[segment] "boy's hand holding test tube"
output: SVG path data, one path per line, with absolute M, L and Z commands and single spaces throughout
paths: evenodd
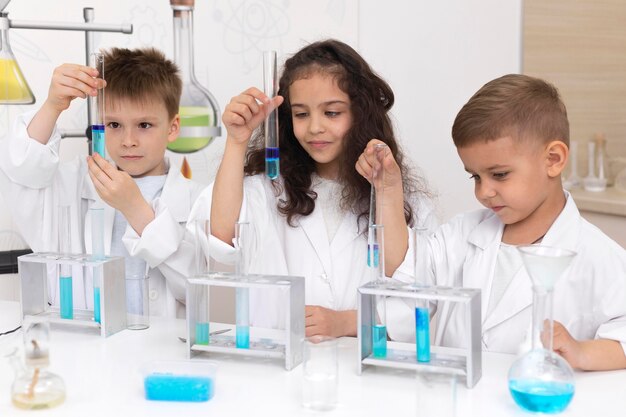
M 106 87 L 106 81 L 99 78 L 93 78 L 99 76 L 98 71 L 95 69 L 87 66 L 75 64 L 64 64 L 54 69 L 49 89 L 48 97 L 37 114 L 36 114 L 28 127 L 28 132 L 29 136 L 44 144 L 48 141 L 60 114 L 70 106 L 72 100 L 78 97 L 83 98 L 90 96 L 97 96 L 97 90 Z
M 98 154 L 94 152 L 93 156 L 88 156 L 87 161 L 89 170 L 89 174 L 98 194 L 107 204 L 121 212 L 136 232 L 141 235 L 145 227 L 154 219 L 155 215 L 153 210 L 149 203 L 145 200 L 133 178 L 126 172 L 119 170 L 103 158 Z

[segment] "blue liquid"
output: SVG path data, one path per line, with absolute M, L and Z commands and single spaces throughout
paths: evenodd
M 430 362 L 430 349 L 429 326 L 429 313 L 428 308 L 415 308 L 416 337 L 417 362 Z
M 196 323 L 196 335 L 195 342 L 196 344 L 207 345 L 209 344 L 209 323 Z
M 97 153 L 105 159 L 105 129 L 104 125 L 92 125 L 92 145 L 93 153 Z
M 574 385 L 569 383 L 550 382 L 526 380 L 513 380 L 509 382 L 509 388 L 515 402 L 522 408 L 528 411 L 546 413 L 558 413 L 563 411 L 569 404 L 574 394 Z
M 249 347 L 249 340 L 250 342 L 249 333 L 249 326 L 243 326 L 237 325 L 236 328 L 236 347 L 239 348 L 244 349 L 248 349 Z
M 373 268 L 374 267 L 378 267 L 379 263 L 379 245 L 377 244 L 373 244 L 374 262 Z M 372 250 L 371 246 L 373 245 L 368 244 L 367 259 L 367 264 L 370 268 L 372 266 L 371 263 L 371 254 Z
M 147 400 L 176 401 L 181 401 L 198 402 L 207 401 L 213 397 L 214 393 L 214 384 L 211 378 L 203 376 L 177 376 L 168 374 L 155 373 L 147 376 L 144 380 L 145 396 Z
M 98 287 L 94 287 L 94 321 L 98 323 L 101 323 L 100 309 L 100 288 Z
M 372 333 L 373 341 L 373 357 L 386 357 L 387 351 L 387 339 L 386 326 L 382 325 L 376 325 L 372 327 L 373 335 Z
M 59 280 L 60 292 L 60 303 L 61 307 L 60 312 L 61 318 L 66 319 L 73 319 L 73 299 L 72 280 L 72 276 L 61 276 Z
M 273 147 L 275 148 L 265 148 L 265 166 L 266 174 L 271 180 L 278 178 L 279 174 L 279 148 Z

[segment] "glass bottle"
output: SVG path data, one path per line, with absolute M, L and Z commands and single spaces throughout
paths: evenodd
M 175 61 L 179 68 L 183 83 L 179 111 L 181 126 L 179 137 L 167 146 L 169 150 L 179 153 L 192 153 L 205 148 L 217 136 L 222 135 L 219 123 L 220 110 L 217 102 L 213 95 L 197 81 L 194 71 L 193 20 L 194 0 L 170 0 L 173 11 L 174 37 L 174 53 Z
M 516 403 L 526 411 L 545 413 L 559 413 L 569 405 L 575 391 L 573 370 L 563 358 L 552 350 L 553 336 L 553 311 L 552 307 L 554 283 L 568 266 L 577 253 L 567 250 L 537 245 L 518 247 L 533 287 L 533 307 L 532 350 L 514 362 L 509 371 L 508 378 L 509 390 Z
M 594 136 L 594 140 L 596 144 L 596 152 L 598 171 L 598 176 L 599 180 L 604 182 L 605 186 L 609 186 L 613 185 L 612 176 L 610 175 L 610 171 L 608 157 L 606 151 L 606 139 L 604 133 L 599 133 Z
M 25 367 L 15 354 L 10 358 L 16 374 L 11 391 L 12 402 L 16 407 L 24 409 L 41 409 L 53 407 L 62 403 L 65 398 L 65 386 L 63 380 L 58 376 L 48 371 L 49 361 L 49 323 L 43 319 L 32 317 L 26 317 L 23 324 L 25 356 Z
M 35 98 L 30 88 L 27 83 L 11 49 L 8 36 L 9 24 L 8 13 L 4 12 L 0 12 L 0 104 L 31 104 L 35 103 Z

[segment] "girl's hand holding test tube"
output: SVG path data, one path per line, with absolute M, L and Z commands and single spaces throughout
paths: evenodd
M 88 156 L 87 161 L 89 170 L 89 174 L 99 196 L 110 206 L 120 211 L 134 230 L 141 235 L 145 227 L 154 219 L 155 215 L 150 205 L 143 197 L 136 183 L 128 173 L 119 170 L 103 158 L 98 154 L 94 152 L 93 156 Z
M 371 182 L 373 170 L 381 168 L 376 152 L 384 152 L 382 163 L 384 172 L 382 185 L 385 197 L 383 201 L 382 219 L 379 223 L 384 225 L 385 247 L 385 275 L 390 277 L 402 262 L 408 248 L 408 234 L 407 225 L 404 215 L 404 197 L 401 171 L 390 150 L 387 146 L 377 148 L 377 145 L 385 144 L 377 139 L 371 139 L 357 161 L 355 167 L 358 173 Z M 378 193 L 380 185 L 376 183 L 376 178 L 374 178 L 374 185 Z
M 266 119 L 268 114 L 283 103 L 283 97 L 277 96 L 271 100 L 261 91 L 255 87 L 251 87 L 236 97 L 233 97 L 225 109 L 222 119 L 228 133 L 228 140 L 237 144 L 246 144 L 252 135 L 253 131 Z
M 382 184 L 385 190 L 396 190 L 402 193 L 402 179 L 400 169 L 393 156 L 389 148 L 385 147 L 379 150 L 376 149 L 376 145 L 384 145 L 384 142 L 377 139 L 371 139 L 368 143 L 365 149 L 357 161 L 355 167 L 358 173 L 371 182 L 372 172 L 381 169 L 380 164 L 377 157 L 376 152 L 385 152 L 383 160 L 383 168 L 385 172 L 384 178 L 385 184 Z M 379 184 L 373 184 L 378 188 Z

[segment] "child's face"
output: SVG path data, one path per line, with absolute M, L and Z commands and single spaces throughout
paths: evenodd
M 352 124 L 352 114 L 350 108 L 350 100 L 347 94 L 341 90 L 337 84 L 335 77 L 326 74 L 315 72 L 308 77 L 294 81 L 289 88 L 294 133 L 300 144 L 316 163 L 316 171 L 321 177 L 335 179 L 339 171 L 339 156 L 344 148 L 344 138 Z
M 475 196 L 482 205 L 494 211 L 505 225 L 522 224 L 532 225 L 536 219 L 541 219 L 549 208 L 551 198 L 555 188 L 552 184 L 551 177 L 548 172 L 543 146 L 527 142 L 521 144 L 510 137 L 505 137 L 485 142 L 479 142 L 457 149 L 459 155 L 467 172 L 471 174 L 475 187 Z
M 106 147 L 108 153 L 119 169 L 123 170 L 133 177 L 140 177 L 165 174 L 164 154 L 168 143 L 176 139 L 180 126 L 178 114 L 171 120 L 164 104 L 157 100 L 135 101 L 124 98 L 116 100 L 114 105 L 107 103 L 105 116 L 106 124 Z

